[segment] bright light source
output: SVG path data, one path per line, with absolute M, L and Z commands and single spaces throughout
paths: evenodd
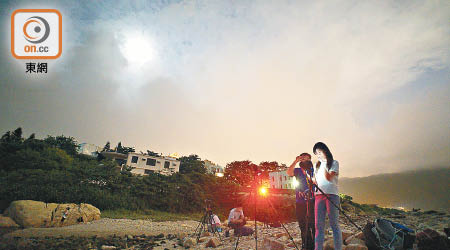
M 150 39 L 146 36 L 142 34 L 138 33 L 130 34 L 125 34 L 125 38 L 124 42 L 120 48 L 122 53 L 129 63 L 133 65 L 140 66 L 146 62 L 154 59 L 155 55 L 155 50 L 153 45 Z
M 293 182 L 292 180 L 294 188 L 298 187 L 300 183 L 295 179 L 297 178 L 293 178 Z
M 262 196 L 266 196 L 267 194 L 267 189 L 265 187 L 261 187 L 260 189 L 259 187 L 259 194 Z
M 223 177 L 224 175 L 224 173 L 216 173 L 216 176 L 219 177 Z

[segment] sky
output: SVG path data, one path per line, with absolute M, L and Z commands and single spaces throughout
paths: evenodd
M 35 1 L 0 1 L 0 71 L 0 134 L 22 126 L 25 136 L 35 132 L 38 139 L 50 135 L 68 135 L 80 141 L 103 146 L 108 141 L 115 146 L 120 140 L 124 146 L 134 146 L 137 152 L 149 150 L 168 154 L 176 152 L 180 155 L 196 154 L 224 166 L 231 161 L 250 160 L 254 162 L 273 161 L 290 165 L 297 155 L 304 152 L 312 153 L 313 145 L 319 141 L 326 143 L 340 165 L 340 176 L 357 177 L 417 169 L 450 167 L 450 52 L 450 5 L 448 1 Z M 17 60 L 10 53 L 10 19 L 13 11 L 21 8 L 58 9 L 63 17 L 63 52 L 59 59 L 35 62 L 48 62 L 48 74 L 25 74 L 25 63 L 32 60 Z

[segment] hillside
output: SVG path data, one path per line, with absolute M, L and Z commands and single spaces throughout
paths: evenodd
M 352 196 L 355 202 L 367 204 L 375 204 L 386 207 L 403 207 L 408 209 L 419 208 L 423 210 L 433 210 L 450 211 L 450 174 L 450 168 L 442 168 L 440 169 L 427 169 L 390 174 L 383 174 L 357 178 L 341 178 L 339 181 L 340 192 Z

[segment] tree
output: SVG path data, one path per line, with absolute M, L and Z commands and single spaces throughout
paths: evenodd
M 224 176 L 225 179 L 234 183 L 238 184 L 242 186 L 247 186 L 252 184 L 254 180 L 254 177 L 256 177 L 259 170 L 259 166 L 255 164 L 248 160 L 244 161 L 234 161 L 226 165 Z
M 206 169 L 204 165 L 204 162 L 200 159 L 198 155 L 194 154 L 190 154 L 192 155 L 180 157 L 179 159 L 181 163 L 180 164 L 180 173 L 184 174 L 193 173 L 197 173 L 204 174 L 206 173 Z
M 270 172 L 278 171 L 286 168 L 287 167 L 283 164 L 280 165 L 279 163 L 275 161 L 270 162 L 264 161 L 266 162 L 261 162 L 259 165 L 259 171 L 261 172 L 260 176 L 260 180 L 263 185 L 266 186 L 270 186 L 269 175 Z
M 285 168 L 285 165 L 280 165 L 277 161 L 269 162 L 261 162 L 258 166 L 250 161 L 246 160 L 247 161 L 235 161 L 230 163 L 226 166 L 224 175 L 225 179 L 240 185 L 245 186 L 251 185 L 254 181 L 258 181 L 258 183 L 267 184 L 269 180 L 269 173 L 271 172 L 280 170 Z
M 131 152 L 135 152 L 135 151 L 134 147 L 130 147 L 122 146 L 121 142 L 119 142 L 116 148 L 116 152 L 124 154 L 127 154 Z
M 21 141 L 23 140 L 22 135 L 22 129 L 23 128 L 19 127 L 12 133 L 12 138 L 17 141 Z
M 28 138 L 27 140 L 34 140 L 35 138 L 35 133 L 32 133 Z
M 12 132 L 10 131 L 6 132 L 2 137 L 1 140 L 5 142 L 23 142 L 22 133 L 22 129 L 23 128 L 19 127 L 17 129 Z
M 123 153 L 123 148 L 121 142 L 119 142 L 116 148 L 116 152 L 121 153 Z
M 77 154 L 78 147 L 79 147 L 77 142 L 76 141 L 73 137 L 67 137 L 63 135 L 54 137 L 49 135 L 44 140 L 46 143 L 53 146 L 61 149 L 65 151 L 70 155 L 72 155 L 72 156 Z
M 109 152 L 110 150 L 110 143 L 108 140 L 104 147 L 102 151 L 103 152 Z

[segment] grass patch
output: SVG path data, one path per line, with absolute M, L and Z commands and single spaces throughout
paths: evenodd
M 188 214 L 183 214 L 171 213 L 162 211 L 146 209 L 147 210 L 135 210 L 119 209 L 114 210 L 105 210 L 101 211 L 101 218 L 122 219 L 137 219 L 157 221 L 170 221 L 191 220 L 195 220 L 199 221 L 202 217 L 202 214 L 198 213 Z

